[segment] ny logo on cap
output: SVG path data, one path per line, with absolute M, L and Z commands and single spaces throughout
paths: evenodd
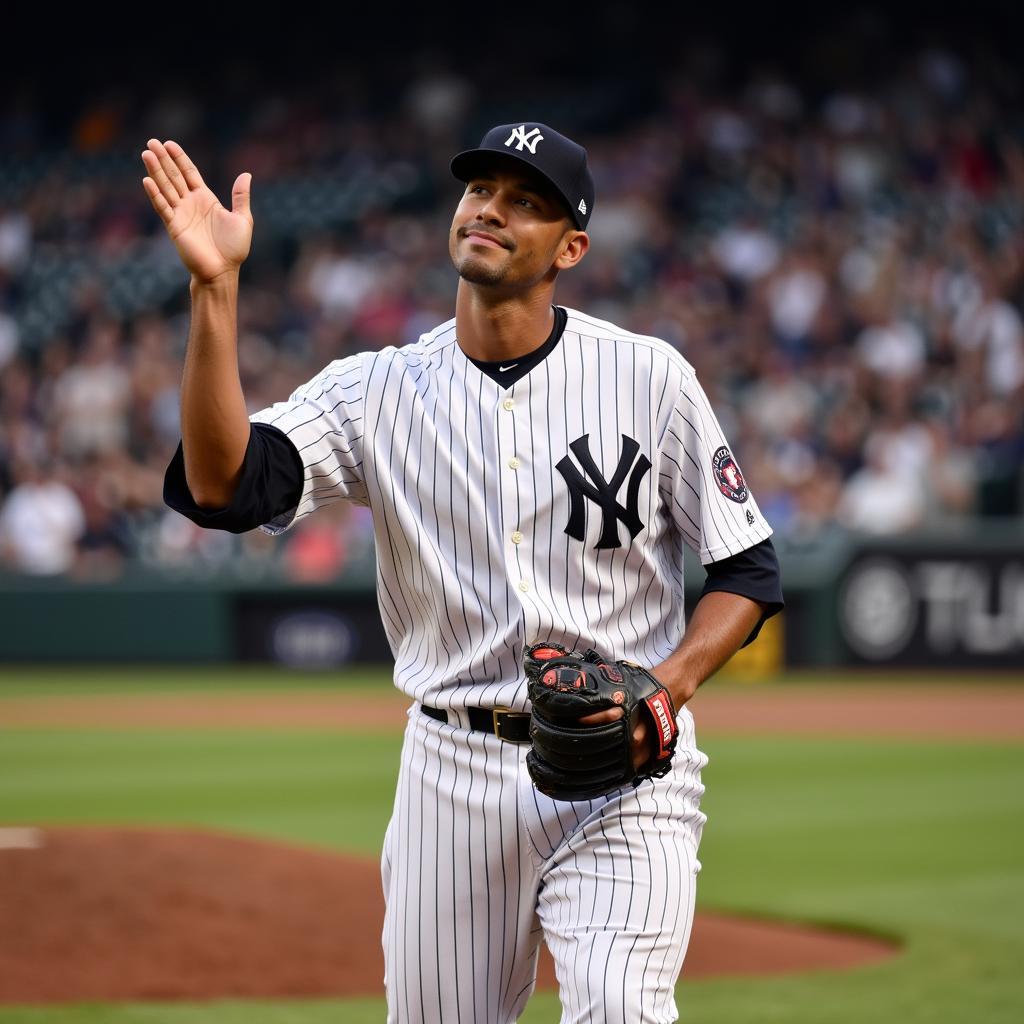
M 537 145 L 544 137 L 537 128 L 533 128 L 528 132 L 526 132 L 525 125 L 521 125 L 514 130 L 504 144 L 508 148 L 515 141 L 517 150 L 522 151 L 524 147 L 529 149 L 532 155 L 535 155 Z

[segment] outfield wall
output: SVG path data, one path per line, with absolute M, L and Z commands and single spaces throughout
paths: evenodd
M 390 658 L 376 603 L 373 563 L 362 563 L 331 585 L 295 585 L 271 578 L 253 580 L 238 570 L 219 570 L 216 575 L 194 576 L 134 572 L 113 582 L 8 577 L 0 580 L 0 660 L 7 662 L 275 662 L 292 666 L 330 668 L 349 663 L 383 662 Z M 770 673 L 784 667 L 884 664 L 911 667 L 943 666 L 1024 668 L 1024 539 L 1018 522 L 968 532 L 924 534 L 896 541 L 839 539 L 817 547 L 780 548 L 787 609 L 743 655 L 757 672 Z M 687 568 L 688 605 L 698 598 L 704 575 L 695 563 Z

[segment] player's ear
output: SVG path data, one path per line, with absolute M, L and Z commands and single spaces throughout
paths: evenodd
M 560 270 L 571 269 L 582 259 L 589 247 L 589 237 L 584 231 L 570 230 L 562 241 L 559 255 L 553 265 Z

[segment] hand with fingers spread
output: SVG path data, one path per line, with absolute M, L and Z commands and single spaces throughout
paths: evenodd
M 238 175 L 232 189 L 232 210 L 225 209 L 203 180 L 199 172 L 180 145 L 170 139 L 165 143 L 150 138 L 147 148 L 141 155 L 148 174 L 143 180 L 143 186 L 155 210 L 161 218 L 187 269 L 202 283 L 209 283 L 224 274 L 236 272 L 248 255 L 251 243 L 253 222 L 250 210 L 251 173 L 245 172 Z

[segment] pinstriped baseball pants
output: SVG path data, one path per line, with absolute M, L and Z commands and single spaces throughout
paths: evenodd
M 536 792 L 524 763 L 528 747 L 427 717 L 414 705 L 409 709 L 393 814 L 386 833 L 381 863 L 386 909 L 382 939 L 389 1024 L 507 1024 L 520 1016 L 535 986 L 539 942 L 543 936 L 555 961 L 562 1007 L 561 1024 L 631 1024 L 677 1021 L 674 987 L 681 969 L 692 927 L 700 835 L 706 818 L 699 808 L 706 755 L 696 749 L 692 715 L 685 707 L 679 713 L 680 736 L 673 768 L 664 778 L 625 788 L 594 801 L 556 802 Z

